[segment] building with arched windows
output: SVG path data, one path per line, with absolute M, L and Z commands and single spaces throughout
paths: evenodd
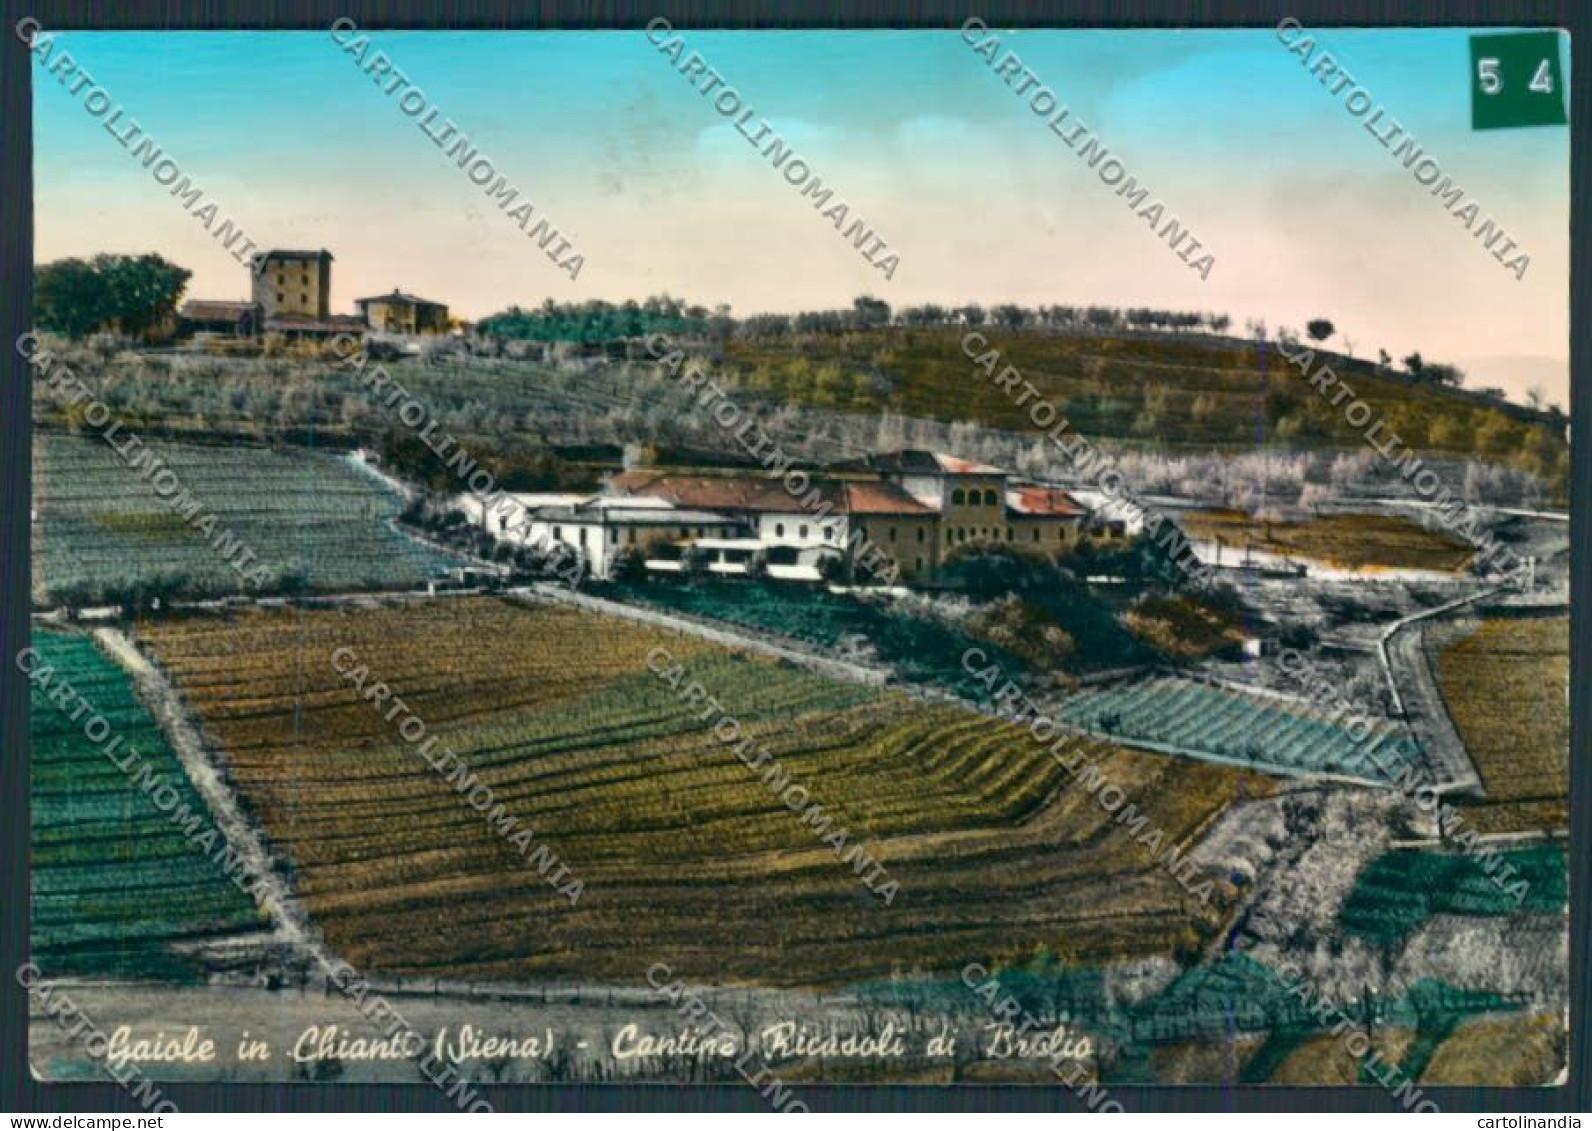
M 926 584 L 935 581 L 946 555 L 957 546 L 995 543 L 1016 545 L 1050 554 L 1075 543 L 1089 518 L 1089 511 L 1060 487 L 1017 482 L 1002 469 L 934 452 L 906 450 L 831 465 L 821 474 L 806 475 L 800 492 L 789 490 L 785 481 L 773 473 L 631 471 L 611 478 L 607 490 L 618 496 L 646 496 L 675 506 L 735 518 L 746 542 L 718 547 L 726 553 L 756 545 L 783 559 L 812 563 L 830 554 L 853 566 L 867 546 L 894 563 L 902 582 Z

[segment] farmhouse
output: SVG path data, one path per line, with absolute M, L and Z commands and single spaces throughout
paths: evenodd
M 395 289 L 390 293 L 355 300 L 360 316 L 371 330 L 415 336 L 447 333 L 450 327 L 448 307 L 444 304 L 420 298 Z
M 252 302 L 189 300 L 179 310 L 179 318 L 185 333 L 192 334 L 218 335 L 242 339 L 255 338 L 258 325 L 259 310 Z
M 450 327 L 448 306 L 399 291 L 357 300 L 358 316 L 330 313 L 333 254 L 324 248 L 313 250 L 272 249 L 255 256 L 250 273 L 250 301 L 190 300 L 179 311 L 182 330 L 187 335 L 223 336 L 247 340 L 274 333 L 297 339 L 348 336 L 362 338 L 369 331 L 415 336 L 446 333 Z

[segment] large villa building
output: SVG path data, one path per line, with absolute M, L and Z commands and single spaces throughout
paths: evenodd
M 1076 542 L 1087 528 L 1109 539 L 1124 533 L 1122 522 L 1103 522 L 1060 487 L 1020 482 L 1004 470 L 933 452 L 906 450 L 833 465 L 798 492 L 788 491 L 782 479 L 770 474 L 636 470 L 615 475 L 600 494 L 511 495 L 520 512 L 485 515 L 479 499 L 463 495 L 457 502 L 476 523 L 487 522 L 491 535 L 518 545 L 555 541 L 580 551 L 593 577 L 610 578 L 623 555 L 639 547 L 649 571 L 680 572 L 692 556 L 710 573 L 743 576 L 759 566 L 773 579 L 818 581 L 826 558 L 848 568 L 856 564 L 861 547 L 870 544 L 893 560 L 903 583 L 933 584 L 948 553 L 961 545 L 1002 543 L 1052 554 Z

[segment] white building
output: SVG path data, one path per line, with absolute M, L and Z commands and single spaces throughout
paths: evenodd
M 676 508 L 659 500 L 602 498 L 577 504 L 540 507 L 531 513 L 525 539 L 533 543 L 558 542 L 579 552 L 590 574 L 599 579 L 609 579 L 620 556 L 633 548 L 654 557 L 660 545 L 671 546 L 676 553 L 692 542 L 717 538 L 733 538 L 746 530 L 738 520 L 712 512 Z

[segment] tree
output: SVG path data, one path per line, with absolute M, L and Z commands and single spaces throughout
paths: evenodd
M 37 326 L 77 339 L 108 324 L 115 315 L 108 280 L 89 263 L 80 259 L 67 259 L 46 264 L 34 270 L 34 320 Z
M 1417 350 L 1403 359 L 1403 364 L 1408 373 L 1418 379 L 1422 376 L 1425 366 L 1424 360 Z
M 860 296 L 854 300 L 853 309 L 857 324 L 866 328 L 888 325 L 892 310 L 887 302 L 868 296 Z
M 1533 385 L 1526 390 L 1527 401 L 1530 407 L 1534 409 L 1540 409 L 1544 403 L 1545 397 L 1545 393 L 1541 385 Z
M 95 256 L 94 264 L 107 276 L 115 317 L 120 329 L 129 335 L 145 337 L 173 316 L 179 299 L 192 273 L 167 261 L 156 253 L 137 256 Z
M 1310 319 L 1306 324 L 1306 330 L 1309 336 L 1316 342 L 1323 342 L 1330 338 L 1336 332 L 1336 328 L 1331 321 L 1323 318 Z
M 146 336 L 172 316 L 191 273 L 154 254 L 131 256 L 101 254 L 88 261 L 70 258 L 43 265 L 35 270 L 35 322 L 40 326 L 78 339 L 96 330 L 115 329 L 133 336 Z
M 1380 368 L 1386 368 L 1390 366 L 1392 362 L 1391 355 L 1383 348 L 1379 348 L 1378 353 L 1378 364 Z
M 1424 367 L 1424 375 L 1427 380 L 1435 384 L 1458 388 L 1464 383 L 1464 372 L 1457 367 L 1447 364 L 1433 363 Z
M 997 306 L 991 311 L 995 318 L 1002 326 L 1014 331 L 1020 329 L 1027 318 L 1027 311 L 1015 304 L 1006 303 Z

